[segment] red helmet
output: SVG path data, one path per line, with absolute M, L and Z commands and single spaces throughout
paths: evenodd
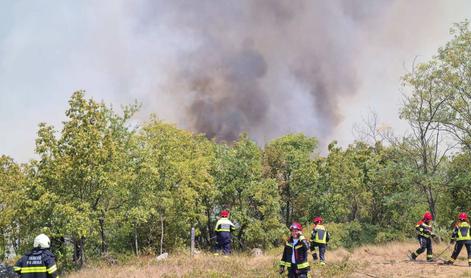
M 220 212 L 220 217 L 227 218 L 229 216 L 230 212 L 228 210 L 224 210 Z
M 467 220 L 468 217 L 466 213 L 465 212 L 461 212 L 463 213 L 460 213 L 458 218 L 460 219 L 458 220 Z
M 432 214 L 428 211 L 424 214 L 423 219 L 427 221 L 431 221 L 433 217 L 432 218 Z
M 314 218 L 313 217 L 313 221 L 315 224 L 319 224 L 323 223 L 323 218 L 319 216 Z
M 293 222 L 290 227 L 290 231 L 291 230 L 295 229 L 300 231 L 302 230 L 302 226 L 301 224 L 297 222 Z

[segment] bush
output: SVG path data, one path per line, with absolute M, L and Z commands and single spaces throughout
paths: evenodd
M 382 231 L 377 233 L 375 239 L 374 238 L 374 243 L 379 244 L 385 243 L 398 240 L 405 240 L 405 239 L 404 235 L 400 235 L 399 233 L 390 231 Z
M 380 227 L 374 225 L 366 224 L 362 224 L 356 220 L 352 222 L 342 223 L 330 223 L 326 226 L 331 235 L 331 239 L 329 243 L 329 246 L 334 249 L 341 247 L 350 249 L 359 246 L 363 244 L 372 243 L 386 242 L 398 239 L 397 233 L 390 232 L 386 231 L 381 231 Z

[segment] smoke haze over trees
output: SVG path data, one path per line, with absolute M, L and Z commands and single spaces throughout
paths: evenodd
M 144 1 L 120 1 L 93 3 L 30 3 L 15 1 L 7 4 L 0 14 L 5 22 L 0 28 L 0 95 L 2 104 L 0 118 L 15 119 L 1 124 L 13 132 L 1 139 L 6 152 L 25 161 L 31 156 L 36 119 L 60 125 L 66 105 L 64 92 L 84 89 L 95 98 L 116 104 L 132 103 L 135 99 L 144 105 L 137 116 L 142 120 L 152 113 L 183 128 L 206 133 L 209 137 L 228 140 L 238 139 L 238 133 L 245 132 L 260 145 L 287 133 L 299 132 L 318 137 L 321 149 L 325 151 L 330 139 L 341 138 L 342 146 L 352 142 L 351 127 L 371 107 L 381 111 L 387 125 L 404 127 L 397 119 L 397 110 L 400 103 L 397 78 L 405 72 L 404 65 L 410 64 L 415 55 L 429 55 L 446 38 L 448 25 L 461 20 L 471 8 L 469 1 L 455 1 L 451 4 L 440 1 L 305 1 L 288 2 L 284 1 L 257 2 L 249 1 L 226 2 L 200 1 Z
M 3 126 L 4 134 L 20 141 L 26 137 L 20 123 L 36 125 L 35 158 L 21 164 L 0 149 L 0 256 L 11 245 L 20 253 L 30 248 L 35 234 L 45 233 L 50 236 L 61 267 L 80 267 L 87 259 L 114 254 L 151 254 L 188 248 L 190 228 L 194 227 L 198 248 L 208 250 L 214 245 L 214 225 L 221 210 L 228 209 L 238 226 L 235 246 L 240 250 L 257 247 L 268 249 L 281 243 L 291 221 L 296 220 L 308 227 L 313 216 L 323 215 L 333 236 L 330 247 L 351 247 L 368 242 L 382 243 L 414 236 L 413 225 L 426 210 L 433 212 L 435 224 L 443 230 L 449 228 L 458 212 L 471 210 L 470 192 L 471 130 L 470 114 L 471 34 L 467 20 L 452 26 L 450 39 L 432 57 L 418 58 L 409 73 L 396 74 L 406 67 L 378 50 L 386 47 L 395 55 L 407 50 L 411 58 L 416 56 L 414 42 L 436 42 L 434 30 L 450 18 L 448 6 L 442 1 L 376 1 L 372 4 L 364 1 L 273 1 L 264 3 L 244 0 L 235 2 L 177 1 L 98 2 L 94 5 L 57 3 L 54 12 L 46 5 L 15 1 L 8 12 L 0 11 L 9 24 L 0 26 L 0 66 L 1 118 L 16 119 Z M 366 91 L 370 98 L 383 98 L 383 82 L 401 88 L 405 94 L 401 107 L 393 112 L 407 123 L 411 134 L 396 137 L 374 117 L 364 121 L 371 126 L 360 129 L 366 139 L 344 144 L 332 140 L 355 113 L 354 104 Z M 132 103 L 135 98 L 138 103 L 117 109 L 113 105 Z M 388 110 L 377 109 L 380 117 Z

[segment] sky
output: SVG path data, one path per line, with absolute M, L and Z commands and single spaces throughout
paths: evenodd
M 398 135 L 407 132 L 407 124 L 399 119 L 398 114 L 405 91 L 401 87 L 400 77 L 411 70 L 413 61 L 425 62 L 451 38 L 449 31 L 452 24 L 471 18 L 471 1 L 407 0 L 336 0 L 208 1 L 112 0 L 98 1 L 38 1 L 0 0 L 0 154 L 7 155 L 22 163 L 34 158 L 34 147 L 38 123 L 45 122 L 61 128 L 68 100 L 74 91 L 85 90 L 87 96 L 111 104 L 119 111 L 119 106 L 139 101 L 142 107 L 135 120 L 143 123 L 151 113 L 182 128 L 204 133 L 222 140 L 234 140 L 240 132 L 246 132 L 261 145 L 276 137 L 293 132 L 301 132 L 319 138 L 322 153 L 330 140 L 336 140 L 345 147 L 356 139 L 351 129 L 372 111 L 377 112 L 381 126 L 391 127 Z

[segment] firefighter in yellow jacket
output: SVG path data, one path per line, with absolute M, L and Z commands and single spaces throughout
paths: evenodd
M 463 245 L 466 247 L 468 258 L 468 264 L 471 268 L 471 236 L 470 231 L 471 229 L 468 218 L 467 213 L 461 212 L 458 217 L 459 220 L 454 229 L 452 235 L 451 243 L 456 242 L 453 252 L 450 259 L 444 263 L 452 265 L 457 258 L 462 249 Z
M 228 255 L 232 253 L 232 233 L 235 229 L 235 225 L 228 219 L 230 214 L 229 210 L 224 210 L 220 212 L 220 218 L 217 222 L 215 228 L 216 235 L 217 241 L 217 249 L 222 251 L 224 255 Z
M 314 262 L 318 261 L 318 256 L 315 249 L 317 247 L 319 250 L 320 265 L 325 265 L 325 254 L 327 243 L 330 239 L 330 235 L 323 224 L 323 218 L 319 216 L 313 219 L 314 227 L 311 235 L 310 244 L 310 250 L 313 251 L 312 254 Z

